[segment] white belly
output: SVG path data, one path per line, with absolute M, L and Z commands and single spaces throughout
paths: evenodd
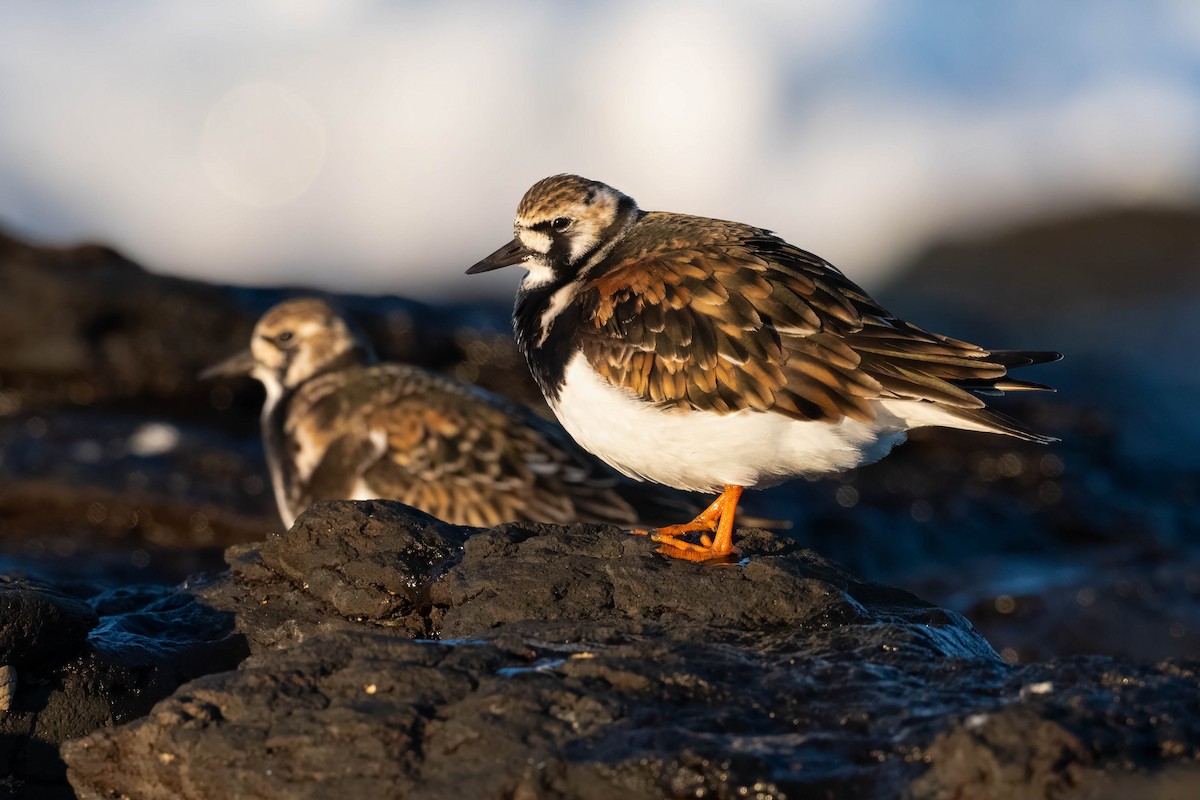
M 839 472 L 879 460 L 904 439 L 908 424 L 881 405 L 879 418 L 869 425 L 845 419 L 837 424 L 797 421 L 775 413 L 746 411 L 724 415 L 658 407 L 612 385 L 592 371 L 581 354 L 576 354 L 567 366 L 565 386 L 551 406 L 561 423 L 580 445 L 628 476 L 691 491 L 719 491 L 726 483 L 747 487 L 773 485 L 793 478 Z

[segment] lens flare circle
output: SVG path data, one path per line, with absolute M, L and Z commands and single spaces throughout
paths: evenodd
M 326 149 L 325 126 L 320 116 L 304 98 L 288 87 L 270 82 L 254 82 L 238 86 L 220 97 L 206 117 L 200 148 L 204 171 L 212 185 L 222 194 L 237 203 L 256 208 L 270 208 L 292 202 L 308 190 L 324 165 Z

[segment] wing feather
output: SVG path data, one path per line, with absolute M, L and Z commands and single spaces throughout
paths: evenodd
M 584 311 L 577 339 L 590 366 L 614 384 L 657 404 L 726 414 L 744 410 L 775 411 L 798 419 L 871 421 L 876 413 L 873 400 L 902 399 L 932 402 L 963 410 L 985 407 L 977 395 L 1038 386 L 1005 378 L 1009 368 L 1051 360 L 1056 354 L 1002 350 L 995 355 L 973 344 L 928 332 L 894 317 L 831 265 L 765 231 L 741 225 L 679 215 L 648 213 L 583 287 L 578 299 Z
M 640 515 L 617 491 L 619 479 L 578 447 L 563 432 L 512 403 L 412 367 L 381 365 L 332 376 L 324 388 L 316 382 L 296 419 L 307 418 L 306 432 L 298 433 L 321 457 L 309 480 L 304 505 L 317 499 L 346 498 L 359 478 L 378 496 L 405 502 L 453 523 L 485 526 L 520 520 L 565 523 L 583 520 L 634 524 Z M 660 499 L 678 507 L 678 501 L 646 495 L 641 501 L 646 513 L 653 514 Z

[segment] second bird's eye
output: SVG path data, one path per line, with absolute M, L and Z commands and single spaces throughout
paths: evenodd
M 572 220 L 566 217 L 557 217 L 551 223 L 552 229 L 556 231 L 564 231 L 571 226 Z

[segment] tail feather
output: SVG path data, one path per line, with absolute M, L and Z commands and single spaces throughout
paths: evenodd
M 989 407 L 977 408 L 943 408 L 950 416 L 965 423 L 973 429 L 1007 435 L 1026 441 L 1047 444 L 1059 441 L 1057 438 L 1036 433 L 1017 421 Z M 1008 392 L 1040 391 L 1055 392 L 1054 388 L 1044 384 L 1010 377 L 1006 375 L 998 378 L 980 378 L 950 381 L 957 387 L 976 395 L 992 397 L 1004 396 Z M 986 360 L 1001 365 L 1009 370 L 1059 361 L 1063 358 L 1061 353 L 1050 351 L 997 350 L 989 353 Z
M 1053 351 L 1030 351 L 1008 350 L 996 350 L 990 352 L 986 360 L 1000 364 L 1009 369 L 1013 369 L 1022 367 L 1055 362 L 1063 358 L 1063 354 Z
M 1004 375 L 996 378 L 978 377 L 948 381 L 958 388 L 976 395 L 998 397 L 1010 391 L 1056 391 L 1052 387 L 1036 382 L 1018 379 Z M 1025 367 L 1054 362 L 1062 359 L 1062 354 L 1054 351 L 1034 351 L 992 350 L 986 358 L 988 362 L 1000 364 L 1008 371 Z
M 950 415 L 970 424 L 972 429 L 981 431 L 1007 435 L 1022 440 L 1042 444 L 1049 444 L 1060 440 L 1055 437 L 1039 434 L 1029 429 L 1015 419 L 989 408 L 982 409 L 947 409 Z
M 1003 396 L 1005 392 L 1014 391 L 1035 391 L 1056 392 L 1056 388 L 1040 383 L 1006 377 L 994 380 L 966 381 L 958 381 L 954 382 L 956 386 L 972 393 L 994 396 Z

